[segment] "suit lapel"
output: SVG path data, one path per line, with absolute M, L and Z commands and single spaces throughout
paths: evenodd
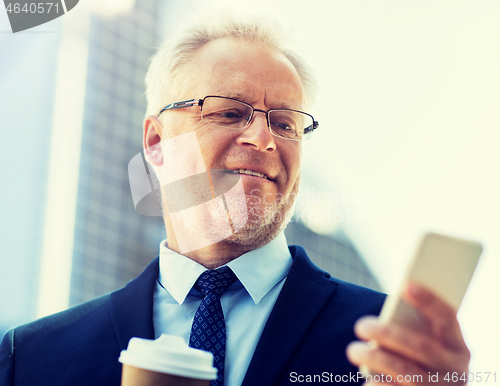
M 325 304 L 329 300 L 336 290 L 338 283 L 329 280 L 330 275 L 320 270 L 312 264 L 303 248 L 299 246 L 290 246 L 290 251 L 294 260 L 286 281 L 266 324 L 243 382 L 242 386 L 261 384 L 263 379 L 266 379 L 266 384 L 275 384 L 279 378 L 283 369 L 294 354 L 298 346 L 314 320 Z
M 110 305 L 111 317 L 119 345 L 122 350 L 126 349 L 130 338 L 135 337 L 139 337 L 149 339 L 154 339 L 153 312 L 153 295 L 159 271 L 159 259 L 155 258 L 137 278 L 130 282 L 123 288 L 111 294 Z

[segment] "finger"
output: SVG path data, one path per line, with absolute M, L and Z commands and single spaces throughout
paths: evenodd
M 385 350 L 379 347 L 374 347 L 362 342 L 354 342 L 348 345 L 346 353 L 349 360 L 355 365 L 360 366 L 361 364 L 365 365 L 374 372 L 385 376 L 385 381 L 398 383 L 404 385 L 412 385 L 416 383 L 421 384 L 427 380 L 425 377 L 428 372 L 409 359 L 403 357 Z M 366 380 L 370 382 L 376 380 L 374 375 L 371 379 L 369 375 Z
M 418 310 L 425 319 L 429 321 L 432 335 L 450 347 L 460 349 L 466 348 L 456 315 L 456 311 L 447 303 L 441 299 L 432 292 L 421 285 L 411 282 L 403 292 L 403 299 Z
M 355 333 L 360 339 L 374 341 L 385 349 L 406 357 L 418 363 L 422 366 L 431 369 L 436 369 L 445 368 L 458 371 L 466 369 L 469 361 L 468 352 L 459 350 L 451 349 L 443 344 L 439 341 L 421 332 L 413 330 L 397 324 L 391 323 L 380 323 L 376 317 L 365 317 L 358 320 L 355 325 Z

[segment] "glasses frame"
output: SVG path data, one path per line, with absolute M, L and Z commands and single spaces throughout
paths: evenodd
M 241 128 L 241 130 L 245 129 L 249 126 L 253 119 L 255 111 L 260 112 L 265 114 L 268 127 L 272 135 L 278 138 L 282 138 L 287 140 L 298 141 L 303 141 L 308 139 L 295 139 L 279 136 L 273 133 L 269 116 L 270 113 L 274 111 L 288 111 L 300 113 L 304 114 L 311 117 L 313 123 L 311 128 L 306 131 L 304 129 L 304 138 L 307 134 L 311 133 L 319 127 L 318 121 L 314 120 L 312 115 L 302 111 L 290 109 L 271 109 L 267 111 L 259 109 L 255 109 L 252 105 L 233 98 L 226 97 L 213 95 L 208 95 L 201 99 L 193 99 L 172 103 L 168 105 L 161 109 L 157 116 L 158 117 L 165 111 L 175 109 L 196 106 L 200 106 L 200 115 L 202 114 L 203 108 L 203 104 L 205 99 L 211 97 L 230 100 L 236 101 L 250 107 L 252 112 L 244 127 Z

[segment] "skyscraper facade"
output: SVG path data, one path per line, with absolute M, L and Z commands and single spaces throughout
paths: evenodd
M 128 162 L 141 151 L 142 125 L 146 104 L 144 93 L 144 78 L 149 59 L 160 42 L 161 0 L 141 0 L 125 15 L 115 18 L 111 18 L 97 14 L 92 15 L 89 31 L 89 57 L 81 154 L 70 299 L 71 306 L 122 286 L 137 275 L 158 252 L 159 241 L 164 237 L 163 223 L 160 217 L 141 216 L 135 211 L 130 191 L 127 169 Z

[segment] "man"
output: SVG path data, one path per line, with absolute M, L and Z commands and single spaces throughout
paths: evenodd
M 271 28 L 258 22 L 240 23 L 228 19 L 221 22 L 198 25 L 162 48 L 153 60 L 147 77 L 148 112 L 144 124 L 144 146 L 146 158 L 154 167 L 160 181 L 167 238 L 160 246 L 160 258 L 154 260 L 139 277 L 122 289 L 69 310 L 9 331 L 2 341 L 0 361 L 0 385 L 119 385 L 121 369 L 118 357 L 133 336 L 152 339 L 164 333 L 183 336 L 191 346 L 213 351 L 218 374 L 217 385 L 277 385 L 301 382 L 362 382 L 356 373 L 358 365 L 362 364 L 401 383 L 431 383 L 427 373 L 467 372 L 469 356 L 452 309 L 425 290 L 415 285 L 408 288 L 405 298 L 428 318 L 433 328 L 430 336 L 395 325 L 380 326 L 372 316 L 356 323 L 356 334 L 362 339 L 377 342 L 368 344 L 354 341 L 353 325 L 362 316 L 379 312 L 384 299 L 382 294 L 334 279 L 313 265 L 302 248 L 297 246 L 288 248 L 282 232 L 289 218 L 300 179 L 301 141 L 318 126 L 306 111 L 311 98 L 311 81 L 305 65 L 298 57 L 285 50 Z M 227 287 L 216 293 L 204 289 L 206 274 L 213 280 L 223 277 Z M 203 320 L 203 306 L 213 306 L 216 313 Z M 220 324 L 211 325 L 209 319 L 221 317 Z M 408 379 L 405 375 L 422 375 L 421 379 Z

